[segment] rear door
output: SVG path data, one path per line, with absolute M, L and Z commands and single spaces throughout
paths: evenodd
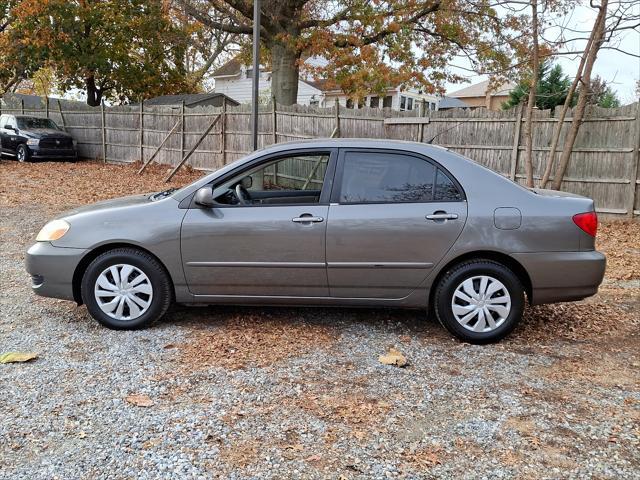
M 430 159 L 413 154 L 394 151 L 353 149 L 340 149 L 335 182 L 329 209 L 327 232 L 327 271 L 331 296 L 346 298 L 403 298 L 417 288 L 451 247 L 460 234 L 466 220 L 467 206 L 463 191 L 451 175 Z
M 215 296 L 250 296 L 325 297 L 329 295 L 326 271 L 325 242 L 329 199 L 337 151 L 329 149 L 318 151 L 298 151 L 267 158 L 260 162 L 213 185 L 213 194 L 216 204 L 213 208 L 191 208 L 183 220 L 181 235 L 181 245 L 184 270 L 190 291 L 196 295 Z

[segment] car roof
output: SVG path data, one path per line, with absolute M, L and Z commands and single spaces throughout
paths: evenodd
M 298 148 L 361 148 L 384 149 L 393 149 L 425 153 L 434 152 L 440 152 L 447 149 L 441 146 L 417 142 L 400 140 L 361 138 L 320 138 L 318 139 L 298 140 L 294 141 L 284 142 L 265 147 L 259 151 L 264 152 L 286 150 L 290 150 Z

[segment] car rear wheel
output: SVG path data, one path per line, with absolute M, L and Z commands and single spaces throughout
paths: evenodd
M 509 269 L 500 263 L 489 260 L 471 260 L 453 267 L 445 274 L 438 284 L 434 295 L 435 309 L 438 320 L 448 331 L 461 340 L 476 344 L 484 344 L 499 341 L 510 333 L 521 319 L 524 307 L 524 288 L 516 275 Z
M 19 162 L 25 162 L 29 161 L 30 157 L 30 152 L 27 146 L 23 144 L 22 144 L 17 147 L 16 153 L 16 157 Z
M 131 248 L 119 248 L 103 253 L 93 260 L 87 268 L 82 279 L 81 290 L 82 299 L 92 317 L 104 326 L 114 329 L 136 329 L 145 327 L 164 316 L 172 301 L 172 290 L 169 276 L 159 262 L 152 256 L 142 251 Z

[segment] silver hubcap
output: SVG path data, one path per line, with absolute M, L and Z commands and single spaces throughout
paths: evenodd
M 94 293 L 97 304 L 102 311 L 112 318 L 119 320 L 133 320 L 144 314 L 152 303 L 153 291 L 151 283 L 146 274 L 136 267 L 128 264 L 118 264 L 105 269 L 98 277 L 95 284 Z
M 25 153 L 23 149 L 18 149 L 17 153 L 17 157 L 20 162 L 24 161 L 25 157 Z
M 507 288 L 497 279 L 485 275 L 472 277 L 462 282 L 455 290 L 451 304 L 453 314 L 456 319 L 465 329 L 476 332 L 489 332 L 501 326 L 509 315 L 511 307 L 511 300 Z

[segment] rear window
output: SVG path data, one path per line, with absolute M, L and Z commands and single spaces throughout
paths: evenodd
M 436 184 L 434 196 L 434 201 L 444 202 L 453 201 L 459 201 L 463 199 L 462 194 L 453 182 L 442 170 L 438 169 L 436 177 Z

